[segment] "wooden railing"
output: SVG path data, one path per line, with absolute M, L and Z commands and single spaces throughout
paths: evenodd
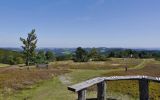
M 143 76 L 112 76 L 110 77 L 99 77 L 88 80 L 78 84 L 73 85 L 68 87 L 68 90 L 75 92 L 79 93 L 78 94 L 78 100 L 86 100 L 86 92 L 87 88 L 93 85 L 96 85 L 97 83 L 97 100 L 106 100 L 106 85 L 107 81 L 125 80 L 138 80 L 139 82 L 139 86 L 140 100 L 149 100 L 149 81 L 160 82 L 160 77 Z

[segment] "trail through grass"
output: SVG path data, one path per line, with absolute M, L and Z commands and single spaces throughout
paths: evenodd
M 24 90 L 20 92 L 10 96 L 8 96 L 5 98 L 1 98 L 0 100 L 75 100 L 76 98 L 74 94 L 69 92 L 69 90 L 68 92 L 66 86 L 61 83 L 57 77 L 55 78 L 54 78 L 51 80 L 45 81 L 39 84 L 34 86 L 32 89 Z
M 117 71 L 122 71 L 125 69 L 121 68 L 116 68 L 118 69 L 101 70 L 97 70 L 83 69 L 70 69 L 72 72 L 65 74 L 62 77 L 61 75 L 62 79 L 59 78 L 61 77 L 56 77 L 50 80 L 42 82 L 38 84 L 33 86 L 33 88 L 29 89 L 23 90 L 19 92 L 9 96 L 1 96 L 1 98 L 0 99 L 5 100 L 75 100 L 77 98 L 77 94 L 74 93 L 67 90 L 67 86 L 73 84 L 81 82 L 91 78 L 101 76 L 102 74 Z M 146 60 L 143 60 L 140 64 L 130 68 L 128 68 L 132 70 L 136 69 L 140 69 L 143 68 L 146 62 Z M 96 95 L 97 94 L 93 91 L 94 92 L 87 92 L 87 96 L 90 97 L 95 97 Z M 65 80 L 69 81 L 70 82 L 66 83 L 62 81 L 67 81 Z

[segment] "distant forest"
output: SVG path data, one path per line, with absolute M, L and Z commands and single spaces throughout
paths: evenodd
M 0 49 L 0 63 L 9 64 L 11 65 L 20 64 L 24 63 L 23 56 L 21 52 L 17 51 L 10 50 L 4 49 Z
M 43 52 L 45 52 L 44 53 L 48 51 L 52 52 L 54 55 L 51 60 L 55 61 L 55 60 L 59 61 L 68 60 L 72 60 L 80 62 L 93 61 L 104 61 L 111 57 L 116 58 L 154 58 L 157 60 L 159 60 L 160 58 L 160 50 L 154 50 L 136 49 L 132 49 L 114 48 L 51 48 L 43 48 L 39 49 L 36 49 L 37 54 L 39 51 L 40 53 L 40 58 Z M 15 65 L 16 64 L 23 64 L 24 62 L 24 58 L 22 52 L 22 50 L 17 48 L 1 48 L 0 51 L 0 63 Z M 44 56 L 43 57 L 44 59 Z

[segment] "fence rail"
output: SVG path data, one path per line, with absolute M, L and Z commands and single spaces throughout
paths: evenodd
M 111 81 L 124 80 L 138 80 L 139 82 L 139 86 L 140 100 L 149 100 L 149 81 L 157 82 L 160 83 L 160 77 L 143 76 L 112 76 L 110 77 L 99 77 L 88 80 L 81 83 L 76 84 L 71 86 L 68 86 L 68 90 L 75 92 L 79 93 L 78 94 L 78 100 L 86 100 L 86 92 L 88 87 L 95 85 L 97 85 L 97 100 L 106 100 L 106 87 L 107 81 Z

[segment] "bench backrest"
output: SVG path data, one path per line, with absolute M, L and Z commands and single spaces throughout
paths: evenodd
M 35 67 L 40 68 L 47 68 L 48 70 L 48 64 L 37 64 L 37 66 Z

